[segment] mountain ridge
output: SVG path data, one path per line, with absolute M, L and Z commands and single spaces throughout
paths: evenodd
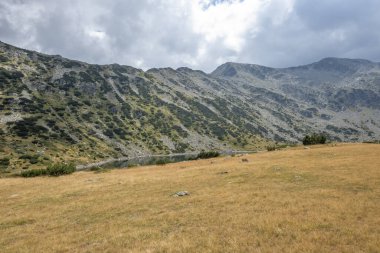
M 145 72 L 156 69 L 171 69 L 175 70 L 186 69 L 194 71 L 199 71 L 206 74 L 211 74 L 218 68 L 224 65 L 228 64 L 245 65 L 249 65 L 261 67 L 271 69 L 275 69 L 277 70 L 302 67 L 315 64 L 321 62 L 328 60 L 344 60 L 360 62 L 364 62 L 376 64 L 380 64 L 380 62 L 368 60 L 369 59 L 359 58 L 335 57 L 325 57 L 311 63 L 292 66 L 284 67 L 274 67 L 263 65 L 253 63 L 237 62 L 228 61 L 218 66 L 212 71 L 208 73 L 200 69 L 193 69 L 189 67 L 185 66 L 174 68 L 169 66 L 163 67 L 156 67 L 148 68 Z M 86 62 L 82 60 L 77 60 L 68 58 L 59 54 L 53 54 L 43 53 L 35 50 L 27 49 L 9 44 L 0 40 L 0 45 L 7 46 L 20 50 L 32 52 L 51 57 L 63 58 L 62 59 L 80 63 L 89 65 L 100 66 L 105 66 L 116 65 L 126 67 L 130 67 L 143 71 L 145 70 L 130 65 L 117 63 L 102 64 L 90 63 Z

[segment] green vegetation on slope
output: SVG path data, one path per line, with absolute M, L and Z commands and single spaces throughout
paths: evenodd
M 227 118 L 212 110 L 206 105 L 212 101 L 183 92 L 156 79 L 152 75 L 131 67 L 114 64 L 102 66 L 67 60 L 59 56 L 50 56 L 16 48 L 0 43 L 1 60 L 0 65 L 0 159 L 8 159 L 9 163 L 2 165 L 6 171 L 16 171 L 22 169 L 38 169 L 54 162 L 75 162 L 76 164 L 92 162 L 120 156 L 134 156 L 153 153 L 158 154 L 179 153 L 207 149 L 246 149 L 260 147 L 265 141 L 256 135 L 256 131 L 246 127 L 244 122 L 238 122 L 235 116 L 231 117 L 231 124 Z M 220 112 L 229 112 L 228 101 L 219 100 L 220 107 L 213 105 Z

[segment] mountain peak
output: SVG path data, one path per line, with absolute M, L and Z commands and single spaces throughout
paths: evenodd
M 237 74 L 237 70 L 236 67 L 237 63 L 230 62 L 226 62 L 215 69 L 211 74 L 215 76 L 219 76 L 230 77 L 234 76 Z
M 357 71 L 361 69 L 368 69 L 372 67 L 377 64 L 371 61 L 363 59 L 355 59 L 343 58 L 331 57 L 327 57 L 315 62 L 307 65 L 303 65 L 295 67 L 281 68 L 273 68 L 255 64 L 248 64 L 231 62 L 227 62 L 221 65 L 214 70 L 210 75 L 217 77 L 231 78 L 243 74 L 249 74 L 254 76 L 260 79 L 265 79 L 265 77 L 277 71 L 291 70 L 298 69 L 312 69 L 320 71 L 332 72 L 345 73 L 352 73 Z
M 330 57 L 326 57 L 315 63 L 319 63 L 336 64 L 371 64 L 374 62 L 364 59 L 356 59 L 346 58 Z
M 317 62 L 310 64 L 311 67 L 318 70 L 330 71 L 345 72 L 351 72 L 356 71 L 363 67 L 368 67 L 374 64 L 374 63 L 368 60 L 360 59 L 339 58 L 333 57 L 326 57 L 328 58 L 324 58 Z
M 219 66 L 216 70 L 211 73 L 211 75 L 215 76 L 224 77 L 232 77 L 241 74 L 247 74 L 252 75 L 260 79 L 264 79 L 267 74 L 273 72 L 275 69 L 269 67 L 253 64 L 236 63 L 232 62 L 226 62 L 226 63 Z

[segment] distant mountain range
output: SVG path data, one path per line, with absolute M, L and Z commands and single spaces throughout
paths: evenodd
M 308 65 L 281 69 L 249 64 L 225 63 L 209 74 L 187 68 L 173 69 L 169 68 L 151 69 L 147 71 L 117 64 L 105 65 L 95 65 L 17 48 L 0 42 L 0 159 L 9 159 L 8 169 L 34 167 L 54 161 L 72 161 L 82 163 L 114 157 L 207 150 L 254 149 L 262 148 L 272 142 L 299 142 L 306 133 L 323 132 L 332 140 L 343 141 L 358 141 L 380 139 L 380 64 L 365 60 L 329 58 Z

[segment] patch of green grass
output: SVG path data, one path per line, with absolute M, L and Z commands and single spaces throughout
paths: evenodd
M 48 166 L 46 170 L 47 170 L 47 174 L 51 176 L 57 176 L 69 174 L 75 172 L 76 168 L 74 164 L 56 163 L 58 164 L 53 164 Z
M 47 175 L 47 170 L 45 169 L 34 169 L 30 170 L 22 171 L 20 175 L 23 177 L 34 177 Z

